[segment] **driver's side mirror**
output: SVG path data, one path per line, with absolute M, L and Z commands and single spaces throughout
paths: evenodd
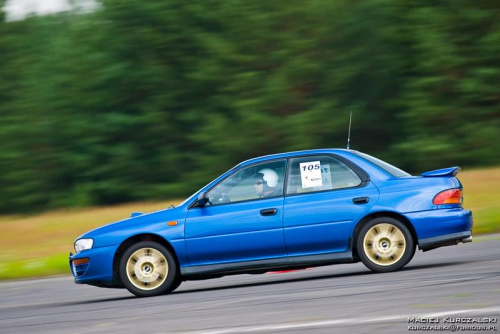
M 206 206 L 207 203 L 209 203 L 209 199 L 208 194 L 206 191 L 204 191 L 199 194 L 197 202 L 199 207 L 203 207 Z

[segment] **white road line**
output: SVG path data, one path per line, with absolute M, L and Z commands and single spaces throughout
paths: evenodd
M 407 318 L 438 318 L 446 316 L 465 315 L 486 315 L 491 314 L 495 315 L 500 314 L 500 307 L 491 307 L 493 308 L 469 309 L 450 311 L 446 311 L 434 313 L 424 314 L 399 315 L 383 317 L 354 318 L 320 321 L 314 321 L 298 323 L 282 324 L 274 324 L 255 326 L 246 326 L 225 328 L 210 330 L 204 330 L 185 332 L 181 333 L 188 334 L 220 334 L 243 333 L 253 333 L 274 331 L 305 328 L 320 327 L 325 327 L 339 325 L 351 325 L 374 323 L 384 323 L 404 320 L 406 325 Z

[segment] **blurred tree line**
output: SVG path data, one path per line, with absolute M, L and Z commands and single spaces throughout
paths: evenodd
M 91 13 L 70 12 L 9 22 L 0 11 L 0 213 L 43 210 L 55 207 L 110 204 L 136 200 L 187 195 L 239 161 L 263 154 L 322 147 L 345 147 L 350 111 L 354 112 L 350 147 L 380 157 L 413 173 L 452 165 L 481 166 L 500 164 L 500 2 L 479 0 L 402 1 L 398 0 L 346 1 L 313 0 L 309 1 L 175 0 L 164 1 L 100 0 L 100 9 Z

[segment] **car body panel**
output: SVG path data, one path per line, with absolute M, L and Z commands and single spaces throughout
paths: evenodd
M 422 173 L 421 175 L 425 177 L 440 177 L 455 176 L 459 173 L 460 169 L 460 167 L 457 166 L 435 170 Z
M 293 195 L 285 197 L 284 222 L 284 235 L 288 256 L 304 255 L 322 253 L 347 251 L 349 246 L 349 240 L 355 224 L 360 217 L 364 216 L 377 201 L 379 196 L 378 190 L 370 181 L 365 186 L 346 189 Z M 368 201 L 366 204 L 353 204 L 353 198 L 366 197 Z
M 409 213 L 405 215 L 412 223 L 415 228 L 418 240 L 420 240 L 465 231 L 471 231 L 473 224 L 471 211 L 458 208 L 453 208 L 451 209 L 440 209 Z
M 150 237 L 159 240 L 172 250 L 184 278 L 207 274 L 216 275 L 245 272 L 264 271 L 274 268 L 293 268 L 355 261 L 352 247 L 357 225 L 371 217 L 387 214 L 401 218 L 410 224 L 418 245 L 424 250 L 464 240 L 470 237 L 473 223 L 471 212 L 457 204 L 436 206 L 432 202 L 433 197 L 442 190 L 463 187 L 456 177 L 457 167 L 425 173 L 421 176 L 396 177 L 387 171 L 352 151 L 340 149 L 321 149 L 278 154 L 251 159 L 240 163 L 206 185 L 175 208 L 135 216 L 96 229 L 86 233 L 78 238 L 92 238 L 94 242 L 93 248 L 70 256 L 70 267 L 74 259 L 88 258 L 89 262 L 71 270 L 75 276 L 75 282 L 111 286 L 117 279 L 114 271 L 121 247 L 134 238 Z M 331 155 L 343 159 L 366 175 L 360 187 L 288 195 L 272 198 L 202 207 L 195 207 L 200 193 L 211 189 L 227 177 L 243 168 L 266 161 L 315 155 Z M 276 216 L 260 216 L 260 209 L 277 208 Z M 354 205 L 353 198 L 368 197 L 368 203 Z
M 98 281 L 103 281 L 105 282 L 113 280 L 113 259 L 118 245 L 111 246 L 101 247 L 82 251 L 81 252 L 70 257 L 70 265 L 73 260 L 86 258 L 90 259 L 88 265 L 84 266 L 72 266 L 72 273 L 74 274 L 76 283 L 82 283 Z M 85 267 L 85 270 L 80 275 L 76 275 L 77 269 L 79 267 Z
M 214 264 L 210 265 L 188 266 L 179 268 L 182 276 L 188 279 L 196 279 L 200 277 L 205 277 L 209 278 L 214 276 L 217 277 L 224 275 L 243 273 L 261 273 L 269 270 L 286 269 L 300 269 L 308 267 L 341 263 L 348 263 L 353 261 L 352 251 L 347 251 L 343 252 L 339 252 L 310 255 L 294 256 L 283 257 L 270 259 L 256 260 Z
M 154 235 L 167 240 L 174 250 L 180 263 L 188 262 L 184 241 L 184 225 L 186 210 L 181 208 L 175 208 L 171 209 L 167 209 L 129 218 L 110 224 L 103 226 L 88 232 L 78 238 L 92 238 L 94 241 L 93 249 L 98 249 L 103 247 L 114 246 L 116 250 L 120 244 L 133 237 L 143 235 Z M 170 226 L 167 224 L 172 221 L 176 221 L 178 225 Z M 76 253 L 71 259 L 79 258 Z
M 382 211 L 386 210 L 404 213 L 414 212 L 437 209 L 437 206 L 432 203 L 432 198 L 438 193 L 446 189 L 457 188 L 461 185 L 455 177 L 435 178 L 411 177 L 406 178 L 393 178 L 377 185 L 380 192 L 380 196 L 375 209 Z
M 185 243 L 191 265 L 203 265 L 236 261 L 257 260 L 269 258 L 277 258 L 286 256 L 282 229 L 283 197 L 278 197 L 252 201 L 191 208 L 187 214 L 185 230 Z M 278 212 L 271 216 L 262 216 L 259 211 L 273 208 Z
M 129 218 L 107 225 L 100 227 L 89 232 L 80 237 L 90 238 L 94 239 L 94 246 L 95 248 L 119 244 L 124 240 L 134 235 L 141 233 L 151 233 L 166 236 L 167 233 L 170 239 L 184 238 L 184 234 L 183 225 L 179 223 L 183 223 L 185 218 L 185 210 L 171 209 L 162 210 L 151 213 Z M 178 225 L 172 226 L 166 224 L 170 221 L 177 221 Z

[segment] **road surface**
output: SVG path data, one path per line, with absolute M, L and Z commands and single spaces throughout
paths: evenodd
M 71 277 L 0 283 L 0 333 L 72 333 L 183 333 L 187 334 L 202 333 L 224 334 L 237 333 L 410 333 L 409 326 L 424 325 L 468 325 L 447 322 L 459 318 L 500 320 L 500 234 L 475 239 L 473 243 L 443 248 L 424 253 L 418 251 L 410 264 L 401 271 L 384 274 L 374 274 L 360 263 L 329 266 L 285 273 L 269 273 L 261 275 L 240 275 L 202 281 L 185 282 L 173 294 L 151 298 L 136 298 L 124 290 L 99 288 L 74 284 Z M 482 323 L 492 328 L 481 332 L 500 332 L 500 323 Z M 408 321 L 418 317 L 440 323 L 422 324 Z

